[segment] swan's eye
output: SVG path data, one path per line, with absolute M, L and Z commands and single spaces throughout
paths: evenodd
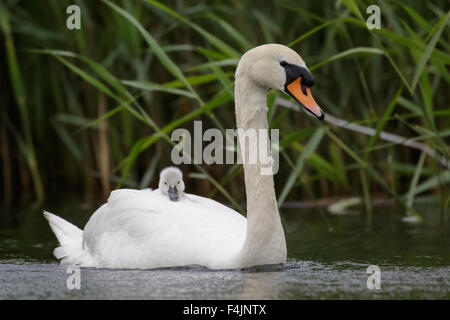
M 178 181 L 177 184 L 180 184 L 180 181 Z
M 165 185 L 167 185 L 167 182 L 164 182 Z
M 285 61 L 281 61 L 280 64 L 283 68 L 284 67 L 288 65 L 289 64 Z

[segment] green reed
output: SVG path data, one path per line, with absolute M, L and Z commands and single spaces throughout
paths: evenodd
M 324 1 L 304 2 L 284 0 L 257 5 L 250 1 L 76 1 L 82 11 L 82 29 L 69 31 L 65 24 L 67 6 L 75 2 L 54 0 L 48 2 L 7 0 L 0 4 L 1 34 L 2 134 L 3 197 L 5 201 L 43 200 L 45 192 L 51 197 L 63 190 L 84 194 L 87 201 L 99 197 L 106 198 L 112 188 L 123 187 L 139 188 L 157 185 L 157 171 L 170 164 L 171 132 L 178 127 L 192 128 L 193 120 L 203 120 L 205 127 L 234 128 L 233 75 L 240 55 L 251 47 L 268 42 L 277 42 L 290 46 L 302 55 L 316 78 L 314 93 L 316 99 L 326 112 L 339 118 L 376 129 L 374 135 L 366 135 L 324 123 L 276 103 L 277 99 L 290 99 L 282 93 L 271 90 L 268 95 L 270 127 L 280 129 L 280 172 L 275 176 L 280 207 L 285 201 L 315 198 L 361 196 L 369 218 L 373 194 L 381 194 L 395 199 L 405 215 L 420 215 L 414 209 L 414 199 L 421 195 L 437 195 L 444 209 L 449 207 L 450 170 L 419 150 L 382 140 L 382 132 L 389 132 L 421 142 L 447 159 L 450 154 L 448 143 L 450 120 L 448 88 L 450 81 L 449 18 L 448 1 Z M 244 200 L 242 167 L 234 165 L 184 165 L 183 169 L 190 179 L 188 191 L 230 201 L 237 209 Z M 365 9 L 373 3 L 381 6 L 382 30 L 367 30 Z

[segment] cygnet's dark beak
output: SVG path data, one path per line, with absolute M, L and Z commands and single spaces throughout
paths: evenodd
M 179 198 L 179 196 L 177 188 L 174 186 L 169 186 L 168 193 L 169 199 L 172 201 L 177 201 Z

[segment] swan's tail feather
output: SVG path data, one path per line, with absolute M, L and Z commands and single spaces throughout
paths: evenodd
M 63 219 L 55 215 L 45 211 L 44 210 L 43 215 L 48 221 L 51 228 L 58 240 L 61 245 L 55 249 L 53 253 L 57 259 L 61 259 L 61 264 L 67 265 L 74 264 L 80 264 L 83 253 L 82 242 L 82 237 L 83 231 L 77 227 Z

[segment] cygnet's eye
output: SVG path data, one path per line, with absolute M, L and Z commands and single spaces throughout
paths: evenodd
M 280 64 L 283 68 L 284 67 L 288 65 L 289 64 L 285 61 L 281 61 Z
M 177 184 L 180 184 L 180 181 L 178 181 Z
M 165 185 L 167 185 L 167 182 L 164 182 Z

